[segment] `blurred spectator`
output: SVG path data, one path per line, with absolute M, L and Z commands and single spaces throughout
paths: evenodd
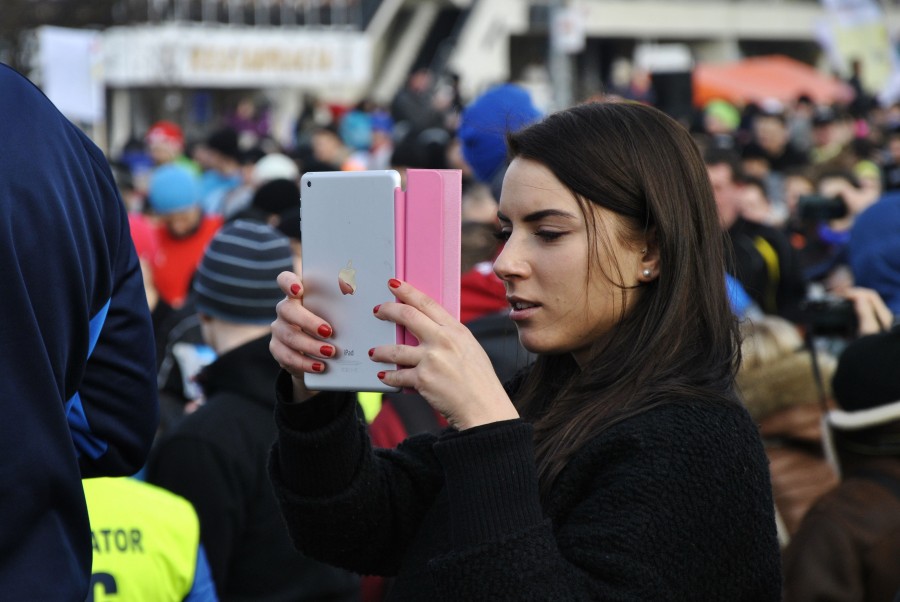
M 409 76 L 405 86 L 399 90 L 393 99 L 390 106 L 390 113 L 402 137 L 415 134 L 430 127 L 440 127 L 444 125 L 442 112 L 435 106 L 432 94 L 433 76 L 427 68 L 419 68 L 412 72 Z
M 294 269 L 288 240 L 267 225 L 242 219 L 225 225 L 211 242 L 201 264 L 194 285 L 204 338 L 218 356 L 198 377 L 207 401 L 180 423 L 171 434 L 159 443 L 148 466 L 147 479 L 190 500 L 200 517 L 201 535 L 219 596 L 223 599 L 358 601 L 359 578 L 349 573 L 308 559 L 295 551 L 282 521 L 266 473 L 267 455 L 275 437 L 273 386 L 279 367 L 269 352 L 270 324 L 275 316 L 275 305 L 283 296 L 275 280 L 281 271 Z
M 850 239 L 848 247 L 848 258 L 856 285 L 873 289 L 879 293 L 895 316 L 900 314 L 900 235 L 900 193 L 895 192 L 885 195 L 855 218 L 850 234 Z
M 0 451 L 4 457 L 0 497 L 0 590 L 5 600 L 84 600 L 88 594 L 91 569 L 91 539 L 82 478 L 133 474 L 143 465 L 155 432 L 158 418 L 151 322 L 124 206 L 104 154 L 29 81 L 6 65 L 0 65 L 0 220 L 0 271 L 5 277 L 0 303 L 3 319 L 0 353 L 4 418 L 0 427 Z
M 154 600 L 180 602 L 215 602 L 217 598 L 205 552 L 200 542 L 200 527 L 196 513 L 188 501 L 167 491 L 131 477 L 84 479 L 83 484 L 90 519 L 93 554 L 91 589 L 87 602 L 118 598 L 124 600 Z
M 368 168 L 374 170 L 380 170 L 389 169 L 394 147 L 393 134 L 393 121 L 388 113 L 382 109 L 376 109 L 372 114 L 371 118 L 372 132 L 372 141 L 369 154 L 369 161 Z
M 202 209 L 208 214 L 223 214 L 230 204 L 229 197 L 243 185 L 242 168 L 243 157 L 238 141 L 238 134 L 234 129 L 226 127 L 215 131 L 206 140 L 204 144 L 206 165 L 201 176 L 200 187 L 200 194 Z
M 170 121 L 158 121 L 149 128 L 144 138 L 145 145 L 155 165 L 158 166 L 170 163 L 177 163 L 198 174 L 200 169 L 195 163 L 185 156 L 185 140 L 181 127 Z
M 787 118 L 789 134 L 789 138 L 800 152 L 808 153 L 812 146 L 812 122 L 816 107 L 815 103 L 809 95 L 801 94 L 793 104 Z
M 457 134 L 462 146 L 462 156 L 471 169 L 476 179 L 490 186 L 495 199 L 500 199 L 500 190 L 507 163 L 506 134 L 516 131 L 541 118 L 541 113 L 534 105 L 528 91 L 510 83 L 492 88 L 477 98 L 465 108 L 462 114 Z
M 285 179 L 295 181 L 299 181 L 300 173 L 299 168 L 296 162 L 288 156 L 281 153 L 269 153 L 262 157 L 255 163 L 252 174 L 251 180 L 254 186 L 258 187 L 270 181 L 278 179 Z
M 740 114 L 735 106 L 723 100 L 712 100 L 704 107 L 703 116 L 703 129 L 711 138 L 711 146 L 716 148 L 733 149 L 735 144 L 734 135 L 740 124 Z
M 312 157 L 314 162 L 310 165 L 305 166 L 305 171 L 358 171 L 365 170 L 367 166 L 365 160 L 361 160 L 343 141 L 337 129 L 331 126 L 315 128 L 311 139 Z
M 221 217 L 204 215 L 200 202 L 196 177 L 184 168 L 177 165 L 167 165 L 158 168 L 151 177 L 148 193 L 148 205 L 158 222 L 157 230 L 158 250 L 153 262 L 153 279 L 162 301 L 178 309 L 184 302 L 195 270 L 209 241 L 222 224 Z
M 249 148 L 255 146 L 270 133 L 270 114 L 268 106 L 249 97 L 245 97 L 238 102 L 233 113 L 227 119 L 227 125 L 237 133 L 240 146 L 244 148 Z
M 900 328 L 891 331 L 863 337 L 851 343 L 842 353 L 832 383 L 835 399 L 840 409 L 830 411 L 825 422 L 830 448 L 841 475 L 841 483 L 811 508 L 784 554 L 785 602 L 821 600 L 852 600 L 891 601 L 900 591 L 900 444 L 900 370 Z
M 302 257 L 300 217 L 300 189 L 295 179 L 276 178 L 261 185 L 255 192 L 249 208 L 238 215 L 238 219 L 253 219 L 270 225 L 289 238 L 291 246 L 295 265 L 294 270 L 298 275 L 302 273 L 301 261 Z
M 782 227 L 784 220 L 784 216 L 772 206 L 769 198 L 766 184 L 762 178 L 745 174 L 741 178 L 738 188 L 738 194 L 741 216 L 749 221 L 776 227 Z
M 884 162 L 882 166 L 883 190 L 886 194 L 888 192 L 900 191 L 900 128 L 894 128 L 887 133 L 886 140 L 886 154 Z
M 811 162 L 815 164 L 821 164 L 836 158 L 843 148 L 844 143 L 839 134 L 838 118 L 835 110 L 828 106 L 821 106 L 816 108 L 811 121 L 812 129 L 811 133 L 812 139 L 812 145 L 810 151 Z
M 796 531 L 804 515 L 815 501 L 837 484 L 837 475 L 826 460 L 822 444 L 821 424 L 822 408 L 811 359 L 796 325 L 773 315 L 742 322 L 742 361 L 736 381 L 745 405 L 753 418 L 759 424 L 770 466 L 774 499 L 779 523 L 779 539 L 784 547 Z M 819 353 L 817 359 L 823 382 L 829 382 L 837 362 L 833 356 Z
M 727 271 L 733 275 L 760 308 L 767 314 L 776 314 L 789 319 L 796 319 L 800 303 L 806 294 L 806 287 L 795 251 L 784 233 L 769 226 L 752 222 L 741 217 L 739 190 L 737 183 L 739 169 L 736 154 L 721 150 L 711 150 L 706 154 L 705 159 L 717 207 L 720 225 L 728 234 Z
M 764 110 L 756 114 L 752 120 L 752 139 L 742 150 L 742 154 L 752 154 L 767 158 L 770 167 L 773 172 L 782 173 L 791 168 L 807 165 L 809 161 L 807 156 L 791 142 L 786 120 L 783 109 L 774 109 Z

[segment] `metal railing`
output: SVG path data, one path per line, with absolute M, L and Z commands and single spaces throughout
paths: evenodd
M 302 26 L 340 28 L 360 30 L 365 28 L 382 0 L 119 0 L 115 9 L 116 19 L 119 23 L 156 23 L 179 22 L 260 26 Z

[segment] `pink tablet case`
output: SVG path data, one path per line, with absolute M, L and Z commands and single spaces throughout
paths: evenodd
M 396 269 L 400 277 L 439 302 L 454 318 L 459 319 L 460 301 L 460 270 L 461 174 L 460 170 L 445 170 L 409 169 L 407 173 L 407 191 L 395 189 L 396 250 Z M 418 342 L 413 335 L 398 327 L 398 342 L 415 346 Z

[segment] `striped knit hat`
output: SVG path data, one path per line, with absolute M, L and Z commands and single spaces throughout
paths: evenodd
M 230 322 L 246 324 L 268 324 L 275 319 L 275 306 L 284 296 L 275 280 L 280 272 L 293 269 L 293 260 L 289 239 L 266 224 L 247 220 L 237 220 L 224 226 L 212 239 L 197 270 L 193 286 L 196 297 L 196 306 L 200 313 Z

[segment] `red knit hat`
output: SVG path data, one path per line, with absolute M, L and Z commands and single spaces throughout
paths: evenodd
M 145 136 L 145 140 L 148 145 L 156 143 L 174 143 L 179 145 L 183 145 L 184 141 L 183 133 L 180 127 L 175 123 L 168 121 L 158 121 L 150 127 Z

